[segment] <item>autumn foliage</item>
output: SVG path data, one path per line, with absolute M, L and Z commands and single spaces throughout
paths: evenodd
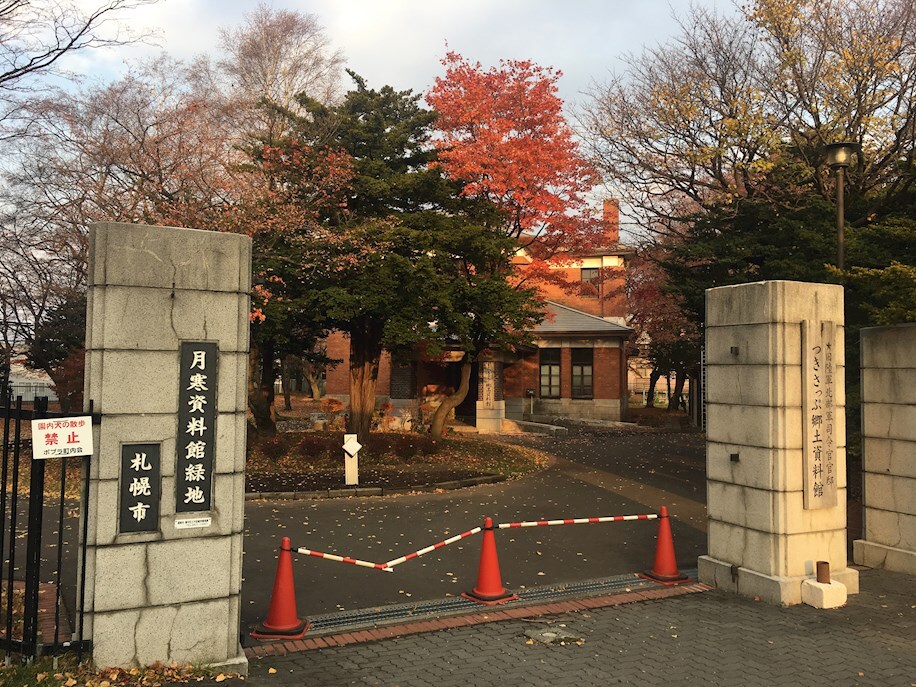
M 425 98 L 439 112 L 437 145 L 439 166 L 448 178 L 464 183 L 462 195 L 491 202 L 499 209 L 500 229 L 505 235 L 518 241 L 532 259 L 525 276 L 548 278 L 546 262 L 594 245 L 601 237 L 601 227 L 588 206 L 586 196 L 597 181 L 597 173 L 581 153 L 564 115 L 556 84 L 562 73 L 525 61 L 505 60 L 486 70 L 478 63 L 471 63 L 456 53 L 450 51 L 442 61 L 446 70 Z

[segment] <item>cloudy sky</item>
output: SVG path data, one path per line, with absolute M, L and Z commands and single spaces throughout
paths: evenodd
M 271 7 L 317 14 L 334 46 L 344 51 L 349 68 L 366 77 L 370 86 L 389 84 L 399 89 L 426 90 L 441 71 L 439 62 L 448 46 L 468 58 L 490 66 L 502 58 L 527 59 L 562 70 L 561 94 L 571 106 L 584 100 L 583 94 L 594 81 L 603 81 L 610 70 L 621 70 L 623 57 L 670 38 L 677 30 L 675 16 L 687 13 L 692 0 L 436 0 L 266 0 Z M 156 4 L 132 12 L 123 18 L 133 29 L 158 31 L 158 46 L 175 56 L 187 58 L 201 52 L 215 53 L 219 28 L 239 25 L 258 0 L 161 0 Z M 155 51 L 148 46 L 82 56 L 71 65 L 79 71 L 103 77 L 119 73 L 125 61 Z M 693 0 L 693 3 L 730 13 L 735 10 L 731 0 Z M 95 6 L 99 0 L 77 0 L 83 6 Z
M 528 59 L 563 72 L 559 88 L 571 118 L 589 99 L 586 92 L 596 83 L 602 83 L 612 71 L 624 72 L 626 56 L 668 41 L 679 32 L 676 16 L 685 16 L 692 4 L 729 14 L 736 11 L 733 0 L 459 0 L 262 0 L 275 9 L 287 9 L 317 15 L 334 47 L 344 52 L 347 67 L 366 78 L 370 87 L 392 86 L 398 89 L 425 92 L 443 70 L 440 61 L 448 47 L 487 67 L 503 59 Z M 123 72 L 127 63 L 165 50 L 174 57 L 189 59 L 200 53 L 217 54 L 219 29 L 241 25 L 260 0 L 163 0 L 123 15 L 122 20 L 132 31 L 157 33 L 156 46 L 144 45 L 72 55 L 65 66 L 94 79 L 109 80 Z M 82 7 L 97 7 L 102 0 L 73 0 Z M 624 233 L 630 224 L 626 205 L 621 209 Z M 598 189 L 595 202 L 608 192 Z

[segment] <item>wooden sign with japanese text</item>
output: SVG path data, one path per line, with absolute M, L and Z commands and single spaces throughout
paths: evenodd
M 178 429 L 176 476 L 176 513 L 211 510 L 216 428 L 216 400 L 218 357 L 217 343 L 199 342 L 182 342 L 180 352 Z
M 803 321 L 802 326 L 802 406 L 803 428 L 804 509 L 815 509 L 835 507 L 837 503 L 837 428 L 835 338 L 836 328 L 834 322 L 828 321 L 819 322 Z
M 161 494 L 161 445 L 152 444 L 126 444 L 121 446 L 121 466 L 119 486 L 119 514 L 118 531 L 122 533 L 158 532 Z
M 479 391 L 479 397 L 482 407 L 487 408 L 493 408 L 496 396 L 495 392 L 496 382 L 496 366 L 495 362 L 485 361 L 480 364 Z

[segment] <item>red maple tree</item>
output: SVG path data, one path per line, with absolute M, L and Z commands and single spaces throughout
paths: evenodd
M 438 111 L 436 146 L 438 150 L 438 164 L 448 178 L 465 183 L 461 194 L 491 202 L 500 210 L 501 223 L 496 228 L 517 241 L 531 261 L 521 269 L 521 278 L 554 281 L 562 278 L 558 270 L 550 270 L 547 263 L 568 261 L 575 253 L 595 245 L 602 236 L 602 225 L 587 203 L 587 195 L 595 185 L 598 173 L 582 154 L 563 113 L 563 102 L 556 92 L 561 72 L 526 61 L 506 60 L 486 70 L 478 63 L 472 63 L 453 51 L 441 61 L 447 70 L 426 95 L 427 102 Z

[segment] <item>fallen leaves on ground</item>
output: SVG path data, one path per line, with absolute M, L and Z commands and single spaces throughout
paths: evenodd
M 495 474 L 513 478 L 533 473 L 546 466 L 551 458 L 538 448 L 474 436 L 457 436 L 437 440 L 428 435 L 397 432 L 380 432 L 372 434 L 368 447 L 359 453 L 360 487 L 382 486 L 388 488 L 401 488 Z M 246 469 L 247 491 L 303 491 L 342 487 L 340 434 L 335 432 L 288 431 L 266 439 L 252 441 L 249 447 Z
M 176 663 L 167 664 L 157 663 L 145 668 L 116 668 L 92 669 L 86 666 L 70 665 L 65 661 L 55 670 L 50 659 L 43 659 L 33 664 L 13 665 L 0 668 L 0 684 L 19 687 L 159 687 L 163 685 L 186 684 L 193 684 L 213 679 L 217 682 L 223 682 L 230 678 L 240 678 L 235 674 L 220 673 L 214 677 L 211 673 L 189 664 L 183 665 Z

